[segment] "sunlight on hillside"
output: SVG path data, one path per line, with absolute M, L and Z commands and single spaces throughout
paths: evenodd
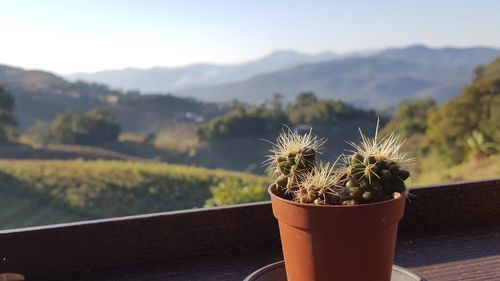
M 496 155 L 485 158 L 470 161 L 448 168 L 443 168 L 432 166 L 434 168 L 424 168 L 420 175 L 411 182 L 411 187 L 428 184 L 435 184 L 460 181 L 496 178 L 500 178 L 500 155 Z M 424 161 L 422 165 L 426 165 L 429 161 Z
M 5 210 L 17 211 L 16 216 L 28 218 L 24 220 L 15 219 L 10 211 L 0 213 L 0 229 L 8 227 L 19 227 L 42 224 L 67 222 L 76 218 L 83 220 L 202 207 L 212 195 L 209 189 L 227 180 L 237 182 L 243 186 L 247 184 L 261 189 L 267 182 L 266 178 L 239 172 L 231 172 L 218 169 L 210 169 L 188 166 L 154 163 L 113 161 L 53 160 L 0 160 L 0 201 Z M 264 193 L 260 192 L 251 198 L 263 200 Z

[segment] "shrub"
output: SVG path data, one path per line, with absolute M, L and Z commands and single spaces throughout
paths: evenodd
M 205 203 L 205 207 L 209 207 L 227 205 L 263 201 L 268 199 L 266 193 L 267 189 L 264 182 L 249 182 L 239 178 L 230 178 L 222 181 L 211 189 L 212 198 L 208 199 Z
M 110 112 L 102 109 L 93 109 L 81 117 L 76 111 L 66 111 L 57 116 L 53 121 L 51 125 L 51 138 L 53 142 L 68 144 L 96 144 L 104 142 L 112 142 L 117 140 L 121 130 L 121 126 Z

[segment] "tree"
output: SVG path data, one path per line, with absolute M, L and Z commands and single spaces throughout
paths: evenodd
M 51 135 L 54 142 L 69 144 L 96 144 L 104 142 L 111 142 L 116 140 L 120 133 L 121 127 L 110 112 L 102 109 L 94 109 L 82 116 L 74 111 L 66 111 L 56 117 L 51 124 Z
M 427 127 L 426 135 L 436 153 L 449 162 L 457 163 L 463 161 L 466 157 L 468 150 L 466 139 L 474 130 L 481 132 L 486 140 L 490 140 L 494 143 L 500 143 L 500 122 L 498 121 L 500 117 L 500 79 L 495 80 L 481 80 L 465 88 L 463 92 L 457 97 L 449 101 L 439 108 L 430 112 L 427 121 Z
M 475 82 L 482 81 L 480 80 L 485 80 L 500 79 L 500 57 L 499 57 L 487 65 L 477 67 L 475 71 Z
M 52 141 L 53 137 L 51 133 L 51 128 L 50 124 L 47 123 L 42 121 L 37 121 L 36 123 L 29 128 L 26 132 L 30 139 L 43 146 L 45 146 Z
M 154 146 L 155 142 L 156 142 L 157 136 L 155 133 L 151 132 L 145 136 L 143 140 L 143 144 L 151 146 Z
M 12 96 L 0 85 L 0 143 L 5 143 L 14 140 L 16 137 L 17 119 L 14 114 L 14 100 Z
M 317 102 L 319 100 L 313 92 L 302 92 L 298 94 L 296 98 L 296 105 L 299 106 L 306 106 Z
M 121 131 L 121 126 L 115 119 L 111 112 L 101 109 L 94 109 L 84 115 L 80 120 L 80 127 L 84 134 L 83 139 L 79 141 L 79 143 L 86 144 L 93 144 L 105 142 L 109 142 L 116 141 Z
M 75 144 L 79 142 L 83 138 L 82 136 L 84 133 L 80 125 L 80 117 L 78 113 L 72 110 L 68 110 L 55 117 L 51 124 L 50 128 L 52 139 L 55 143 L 71 144 Z
M 280 93 L 274 93 L 271 99 L 271 105 L 273 110 L 278 110 L 276 111 L 282 110 L 283 107 L 283 103 L 284 95 Z
M 393 116 L 388 124 L 383 128 L 382 135 L 395 131 L 403 138 L 407 138 L 415 134 L 424 134 L 427 128 L 427 115 L 431 109 L 435 108 L 436 103 L 433 99 L 426 98 L 408 101 L 404 101 L 399 104 Z

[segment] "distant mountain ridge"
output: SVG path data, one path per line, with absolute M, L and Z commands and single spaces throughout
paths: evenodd
M 189 65 L 182 67 L 155 67 L 147 69 L 129 68 L 121 70 L 106 70 L 93 73 L 78 73 L 67 75 L 66 78 L 73 80 L 79 80 L 92 81 L 106 84 L 112 87 L 130 90 L 135 89 L 145 92 L 171 92 L 195 87 L 210 86 L 225 83 L 245 80 L 256 75 L 285 69 L 303 64 L 336 59 L 337 55 L 329 52 L 325 52 L 313 55 L 303 54 L 291 50 L 275 51 L 267 56 L 244 63 L 223 65 L 203 63 Z
M 233 99 L 253 103 L 262 103 L 272 94 L 278 92 L 283 94 L 288 102 L 298 93 L 302 91 L 314 91 L 319 97 L 339 99 L 364 108 L 370 107 L 380 109 L 395 105 L 404 99 L 409 99 L 421 97 L 430 97 L 442 102 L 459 93 L 463 86 L 472 81 L 475 67 L 488 63 L 500 55 L 500 50 L 489 48 L 450 48 L 434 49 L 418 45 L 405 48 L 389 49 L 368 56 L 343 58 L 322 62 L 306 64 L 288 69 L 256 76 L 244 81 L 185 90 L 175 93 L 182 96 L 189 96 L 214 101 L 228 101 Z
M 356 56 L 341 57 L 328 53 L 313 56 L 321 62 L 307 63 L 299 63 L 303 57 L 295 52 L 278 52 L 264 60 L 249 62 L 249 69 L 264 69 L 271 59 L 273 65 L 289 65 L 295 63 L 299 65 L 282 70 L 256 75 L 242 81 L 223 83 L 211 86 L 194 87 L 172 92 L 179 96 L 154 94 L 146 95 L 115 90 L 105 85 L 86 82 L 72 82 L 54 74 L 47 72 L 0 65 L 0 81 L 15 98 L 15 109 L 20 121 L 21 129 L 26 129 L 37 121 L 49 121 L 56 115 L 69 108 L 83 113 L 97 106 L 111 110 L 124 126 L 124 130 L 130 132 L 148 132 L 174 123 L 185 118 L 186 113 L 207 119 L 220 113 L 227 109 L 211 102 L 229 102 L 234 99 L 255 104 L 263 103 L 274 93 L 283 93 L 285 101 L 291 101 L 300 91 L 313 91 L 321 98 L 338 99 L 359 107 L 381 109 L 396 105 L 402 100 L 423 97 L 431 97 L 441 102 L 459 94 L 464 85 L 471 82 L 477 66 L 489 63 L 495 58 L 500 56 L 500 50 L 489 48 L 449 48 L 433 49 L 422 46 L 413 46 L 405 48 L 389 49 L 375 53 Z M 212 68 L 212 66 L 197 65 L 193 68 Z M 483 71 L 485 78 L 491 72 L 489 68 Z M 294 63 L 286 61 L 295 56 Z M 158 78 L 153 75 L 150 79 Z
M 328 52 L 315 55 L 307 55 L 292 51 L 278 51 L 260 59 L 236 65 L 197 64 L 185 67 L 173 68 L 132 69 L 105 71 L 92 74 L 73 74 L 69 78 L 106 83 L 112 86 L 127 89 L 138 89 L 142 91 L 170 92 L 179 96 L 186 96 L 209 101 L 227 102 L 235 99 L 252 103 L 262 103 L 274 93 L 282 93 L 287 101 L 292 100 L 296 94 L 302 91 L 314 91 L 319 97 L 339 99 L 365 108 L 372 107 L 380 109 L 395 105 L 403 99 L 423 97 L 431 97 L 440 102 L 458 94 L 464 85 L 470 82 L 476 67 L 488 63 L 500 55 L 499 49 L 481 47 L 463 48 L 429 48 L 420 44 L 402 48 L 391 48 L 366 54 L 353 54 L 341 56 Z
M 73 110 L 82 113 L 96 107 L 103 108 L 112 111 L 121 124 L 125 132 L 134 132 L 147 133 L 171 125 L 180 120 L 192 122 L 185 114 L 189 112 L 193 116 L 204 118 L 209 118 L 220 113 L 223 109 L 218 105 L 206 103 L 191 99 L 157 94 L 147 95 L 131 92 L 125 92 L 114 90 L 103 84 L 81 82 L 70 82 L 58 76 L 48 72 L 35 70 L 28 70 L 4 65 L 0 65 L 0 85 L 6 88 L 9 93 L 14 97 L 15 105 L 15 114 L 18 116 L 21 130 L 26 129 L 38 121 L 50 121 L 58 114 L 66 110 Z
M 488 63 L 496 57 L 500 55 L 500 49 L 481 47 L 459 48 L 448 47 L 442 48 L 430 48 L 423 45 L 414 45 L 404 48 L 390 48 L 375 55 L 376 56 L 382 58 L 399 60 L 426 65 L 436 65 L 448 67 L 476 67 L 476 66 Z

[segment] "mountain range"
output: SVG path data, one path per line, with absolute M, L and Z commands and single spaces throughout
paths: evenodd
M 224 65 L 201 63 L 180 67 L 155 67 L 147 69 L 129 68 L 121 70 L 106 70 L 93 73 L 76 73 L 65 76 L 71 80 L 81 80 L 97 82 L 106 84 L 112 87 L 133 90 L 139 90 L 146 93 L 151 92 L 159 93 L 173 92 L 189 88 L 216 85 L 230 82 L 241 81 L 263 73 L 277 71 L 304 64 L 317 62 L 334 59 L 338 57 L 335 53 L 325 52 L 313 55 L 303 54 L 290 50 L 284 51 L 276 51 L 265 57 L 240 64 Z
M 201 64 L 176 68 L 166 68 L 115 70 L 86 74 L 78 74 L 70 75 L 71 79 L 81 79 L 89 81 L 96 81 L 125 89 L 134 88 L 144 91 L 170 92 L 179 96 L 187 96 L 203 100 L 225 102 L 236 99 L 250 103 L 263 103 L 274 93 L 282 93 L 286 101 L 290 101 L 301 91 L 314 91 L 319 97 L 340 99 L 360 107 L 381 109 L 396 105 L 400 100 L 422 97 L 431 97 L 441 102 L 459 93 L 462 87 L 471 81 L 475 67 L 489 62 L 500 55 L 500 49 L 479 47 L 467 48 L 430 48 L 420 45 L 416 45 L 403 48 L 393 48 L 367 54 L 358 55 L 354 54 L 343 56 L 327 53 L 307 55 L 291 51 L 276 52 L 261 59 L 238 65 L 225 65 Z
M 266 102 L 273 93 L 282 93 L 285 101 L 291 101 L 300 91 L 314 91 L 319 97 L 342 100 L 364 108 L 384 109 L 395 105 L 402 100 L 420 97 L 431 97 L 441 102 L 459 94 L 464 85 L 470 83 L 477 67 L 488 63 L 500 55 L 500 50 L 491 48 L 433 48 L 417 45 L 404 48 L 396 48 L 375 52 L 341 56 L 330 53 L 307 55 L 291 51 L 280 51 L 258 60 L 238 65 L 221 65 L 201 64 L 178 68 L 132 69 L 120 71 L 107 71 L 89 75 L 86 81 L 76 81 L 46 71 L 30 70 L 0 64 L 0 83 L 14 96 L 21 129 L 26 129 L 37 121 L 49 121 L 56 115 L 69 108 L 82 113 L 98 106 L 111 110 L 122 124 L 125 131 L 148 132 L 193 116 L 199 120 L 206 120 L 227 110 L 214 102 L 228 102 L 234 99 L 255 104 Z M 150 88 L 140 88 L 141 91 L 156 90 L 157 94 L 142 95 L 138 93 L 112 89 L 117 88 L 128 89 L 129 85 L 138 81 Z M 157 86 L 161 82 L 176 90 L 167 95 Z M 107 81 L 106 76 L 119 77 L 124 84 L 114 84 Z M 112 86 L 90 82 L 97 80 L 96 76 Z M 190 70 L 202 74 L 190 76 Z M 135 78 L 126 79 L 127 72 Z

